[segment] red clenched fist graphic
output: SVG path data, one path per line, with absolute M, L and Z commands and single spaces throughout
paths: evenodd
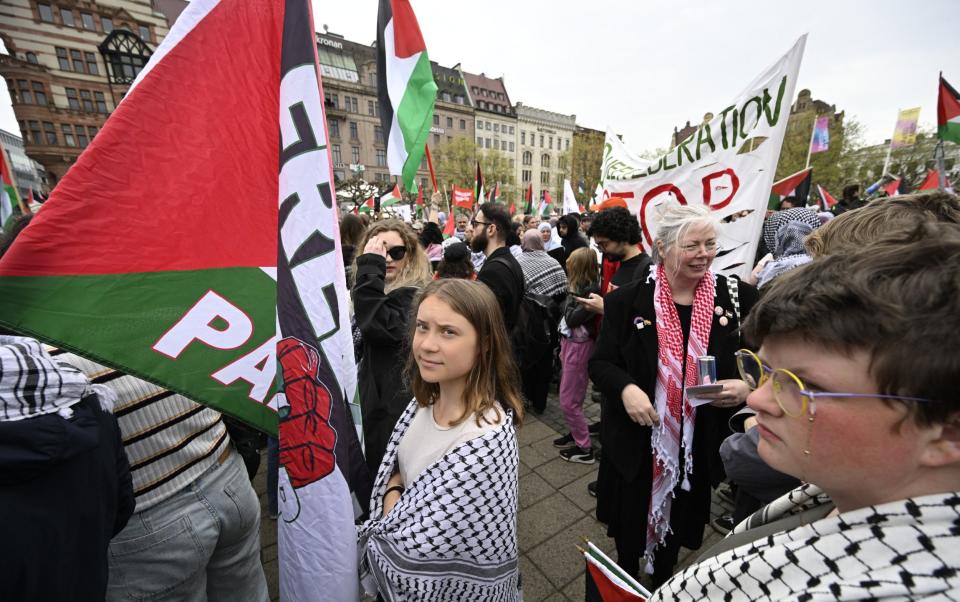
M 287 337 L 278 343 L 277 356 L 281 365 L 285 392 L 289 412 L 284 416 L 282 412 L 279 424 L 280 441 L 279 446 L 280 461 L 286 470 L 293 487 L 299 488 L 321 479 L 332 472 L 335 462 L 336 433 L 330 425 L 331 397 L 328 389 L 319 379 L 320 355 L 316 349 L 293 337 Z

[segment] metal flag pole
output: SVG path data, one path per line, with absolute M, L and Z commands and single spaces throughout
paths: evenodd
M 946 190 L 945 163 L 945 152 L 943 146 L 943 140 L 941 139 L 936 146 L 934 152 L 934 158 L 936 162 L 938 173 L 938 186 L 940 190 Z

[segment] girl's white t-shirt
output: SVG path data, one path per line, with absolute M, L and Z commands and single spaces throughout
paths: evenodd
M 433 406 L 418 407 L 412 420 L 398 447 L 398 463 L 403 484 L 408 487 L 427 468 L 457 446 L 462 443 L 481 436 L 502 426 L 506 416 L 498 402 L 485 413 L 478 426 L 475 416 L 469 416 L 457 426 L 443 427 L 437 424 L 433 415 Z

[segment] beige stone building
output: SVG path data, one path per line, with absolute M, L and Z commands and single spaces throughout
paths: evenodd
M 511 169 L 515 170 L 517 163 L 517 117 L 504 84 L 503 77 L 491 78 L 482 73 L 478 75 L 469 73 L 463 73 L 465 83 L 475 111 L 475 142 L 478 151 L 496 151 L 502 153 L 509 162 Z M 519 190 L 519 180 L 508 184 L 515 184 Z
M 562 206 L 563 182 L 570 174 L 568 161 L 576 127 L 576 116 L 526 106 L 519 102 L 516 105 L 520 160 L 517 166 L 517 178 L 520 186 L 524 191 L 532 183 L 535 203 L 545 190 L 549 192 L 558 211 Z
M 0 34 L 9 54 L 0 56 L 0 72 L 8 87 L 27 155 L 44 166 L 49 186 L 55 185 L 97 133 L 155 50 L 186 3 L 176 0 L 164 0 L 162 4 L 149 0 L 3 0 L 0 4 Z

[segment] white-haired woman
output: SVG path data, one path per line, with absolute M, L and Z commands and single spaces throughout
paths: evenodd
M 716 222 L 707 208 L 669 205 L 659 216 L 653 264 L 648 275 L 618 289 L 604 298 L 604 318 L 589 372 L 595 387 L 604 393 L 600 437 L 602 456 L 597 489 L 597 517 L 608 525 L 608 535 L 615 539 L 620 566 L 635 576 L 643 565 L 657 587 L 671 575 L 680 546 L 696 549 L 701 545 L 704 525 L 709 521 L 710 489 L 723 475 L 718 449 L 726 433 L 728 416 L 747 398 L 748 386 L 737 378 L 736 351 L 742 347 L 738 331 L 742 316 L 749 311 L 757 297 L 754 287 L 710 271 L 718 250 Z M 723 389 L 706 405 L 692 405 L 685 388 L 699 384 L 698 357 L 709 355 L 715 357 L 717 378 Z

